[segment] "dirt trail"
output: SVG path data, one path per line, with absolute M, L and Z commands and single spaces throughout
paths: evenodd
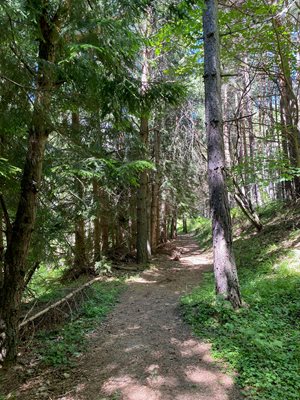
M 128 283 L 128 288 L 122 295 L 119 303 L 107 319 L 90 337 L 90 344 L 88 352 L 79 358 L 77 366 L 69 373 L 58 371 L 41 371 L 40 376 L 26 382 L 22 386 L 19 398 L 23 400 L 43 399 L 54 400 L 238 400 L 242 398 L 238 390 L 234 387 L 232 378 L 221 371 L 221 367 L 210 357 L 210 347 L 192 335 L 190 328 L 184 323 L 180 315 L 179 302 L 180 296 L 191 291 L 201 280 L 203 272 L 211 270 L 211 260 L 207 254 L 202 254 L 198 246 L 189 235 L 180 238 L 174 243 L 181 248 L 182 255 L 179 261 L 171 261 L 167 255 L 159 255 L 154 261 L 156 268 L 146 271 L 137 278 Z M 37 391 L 37 387 L 46 387 L 46 391 Z
M 220 367 L 212 360 L 208 345 L 193 337 L 188 326 L 181 319 L 179 309 L 179 297 L 200 282 L 202 273 L 211 268 L 211 261 L 208 256 L 202 255 L 197 245 L 190 236 L 179 238 L 176 244 L 184 250 L 180 262 L 166 260 L 166 256 L 159 256 L 155 263 L 158 268 L 143 273 L 141 277 L 130 283 L 121 300 L 111 315 L 92 336 L 90 350 L 80 361 L 74 375 L 61 381 L 60 392 L 66 394 L 54 398 L 62 400 L 230 400 L 236 400 L 241 398 L 233 383 L 232 378 L 222 373 Z

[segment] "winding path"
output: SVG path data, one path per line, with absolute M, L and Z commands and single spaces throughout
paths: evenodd
M 194 400 L 236 400 L 242 398 L 234 386 L 232 378 L 221 371 L 221 367 L 211 358 L 209 346 L 193 336 L 188 326 L 181 319 L 179 309 L 179 297 L 200 283 L 203 272 L 211 269 L 211 261 L 207 255 L 201 253 L 197 245 L 189 235 L 178 239 L 176 243 L 183 251 L 180 261 L 172 261 L 162 254 L 154 261 L 156 268 L 146 271 L 137 279 L 130 281 L 128 289 L 123 294 L 120 302 L 109 317 L 91 337 L 91 345 L 89 351 L 80 361 L 74 375 L 61 381 L 59 392 L 65 394 L 54 398 L 61 400 Z

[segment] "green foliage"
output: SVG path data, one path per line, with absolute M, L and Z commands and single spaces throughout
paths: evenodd
M 108 273 L 111 273 L 112 269 L 112 263 L 106 257 L 102 257 L 100 261 L 95 262 L 95 272 L 100 275 L 104 275 Z
M 0 158 L 0 177 L 5 178 L 11 177 L 16 175 L 22 171 L 17 167 L 10 164 L 9 164 L 8 160 L 4 158 Z
M 212 343 L 214 355 L 226 361 L 230 367 L 238 372 L 237 382 L 244 390 L 246 397 L 252 400 L 286 399 L 287 400 L 298 399 L 300 390 L 299 374 L 300 358 L 300 325 L 299 321 L 300 303 L 300 272 L 299 257 L 282 245 L 282 241 L 292 241 L 299 240 L 300 229 L 287 228 L 284 222 L 274 225 L 270 220 L 271 227 L 267 226 L 263 232 L 246 238 L 241 238 L 235 241 L 235 252 L 243 298 L 247 306 L 238 311 L 234 311 L 227 303 L 215 298 L 214 289 L 214 281 L 212 273 L 206 274 L 203 285 L 182 299 L 186 319 L 191 323 L 195 332 L 200 336 Z M 282 205 L 272 203 L 266 210 L 261 210 L 262 218 L 266 221 L 282 210 Z
M 147 170 L 151 171 L 155 170 L 155 167 L 153 163 L 145 160 L 136 160 L 138 161 L 133 161 L 121 164 L 118 168 L 117 171 L 117 175 L 125 184 L 128 183 L 133 186 L 138 186 L 139 184 L 139 175 L 141 171 Z
M 193 232 L 196 236 L 202 250 L 207 249 L 211 246 L 212 241 L 211 232 L 211 222 L 209 219 L 199 216 L 200 217 L 192 218 L 188 218 L 187 221 L 188 232 Z M 180 221 L 179 229 L 178 229 L 180 234 L 182 231 L 182 224 Z
M 39 298 L 40 301 L 46 302 L 55 299 L 61 295 L 61 286 L 58 279 L 62 276 L 64 270 L 62 267 L 58 268 L 53 268 L 53 266 L 42 264 L 35 273 L 29 284 L 28 289 L 24 295 L 24 300 L 28 300 L 34 296 L 34 298 Z
M 240 162 L 231 169 L 232 173 L 238 178 L 245 175 L 247 177 L 244 184 L 256 184 L 261 187 L 267 187 L 272 182 L 276 182 L 276 183 L 288 181 L 292 181 L 296 176 L 300 176 L 300 168 L 292 167 L 289 160 L 281 151 L 277 151 L 272 154 L 267 156 L 263 154 L 256 154 L 252 159 L 249 157 L 245 157 L 243 162 Z M 267 175 L 262 171 L 268 171 Z M 230 182 L 228 182 L 229 188 L 230 186 Z
M 73 321 L 66 324 L 60 329 L 50 332 L 44 332 L 38 335 L 38 339 L 34 349 L 40 356 L 44 363 L 55 367 L 73 365 L 76 357 L 80 355 L 85 350 L 87 342 L 86 334 L 91 331 L 99 324 L 112 308 L 115 304 L 122 289 L 122 285 L 117 281 L 112 282 L 96 283 L 87 291 L 88 299 L 82 305 L 76 316 L 73 316 Z

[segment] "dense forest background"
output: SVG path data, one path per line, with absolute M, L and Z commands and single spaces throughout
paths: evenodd
M 6 0 L 0 4 L 0 307 L 5 335 L 1 344 L 6 361 L 10 363 L 16 359 L 18 330 L 21 303 L 37 296 L 30 286 L 33 277 L 42 271 L 62 271 L 61 279 L 65 282 L 87 275 L 96 275 L 105 271 L 115 262 L 146 264 L 161 246 L 176 237 L 178 228 L 187 234 L 191 219 L 198 217 L 210 218 L 210 203 L 207 170 L 207 140 L 205 119 L 204 54 L 203 11 L 206 1 L 89 0 L 85 1 L 59 0 Z M 230 208 L 239 209 L 258 233 L 265 228 L 259 210 L 275 202 L 285 204 L 286 209 L 293 210 L 299 208 L 300 188 L 300 3 L 292 0 L 225 0 L 219 2 L 220 69 L 226 187 L 228 191 Z

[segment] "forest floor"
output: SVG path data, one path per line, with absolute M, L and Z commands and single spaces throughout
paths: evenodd
M 42 371 L 40 375 L 27 380 L 19 389 L 19 398 L 23 400 L 43 399 L 62 400 L 219 400 L 235 400 L 243 398 L 233 382 L 233 377 L 225 373 L 222 364 L 215 362 L 210 353 L 210 345 L 193 336 L 189 327 L 183 322 L 180 306 L 180 296 L 190 292 L 201 280 L 204 272 L 211 270 L 211 253 L 201 251 L 191 236 L 187 235 L 178 238 L 174 244 L 181 253 L 180 259 L 174 262 L 167 254 L 160 254 L 153 260 L 151 268 L 128 281 L 126 290 L 122 293 L 120 301 L 103 323 L 89 336 L 89 346 L 87 352 L 79 357 L 75 367 L 67 373 L 52 369 Z

